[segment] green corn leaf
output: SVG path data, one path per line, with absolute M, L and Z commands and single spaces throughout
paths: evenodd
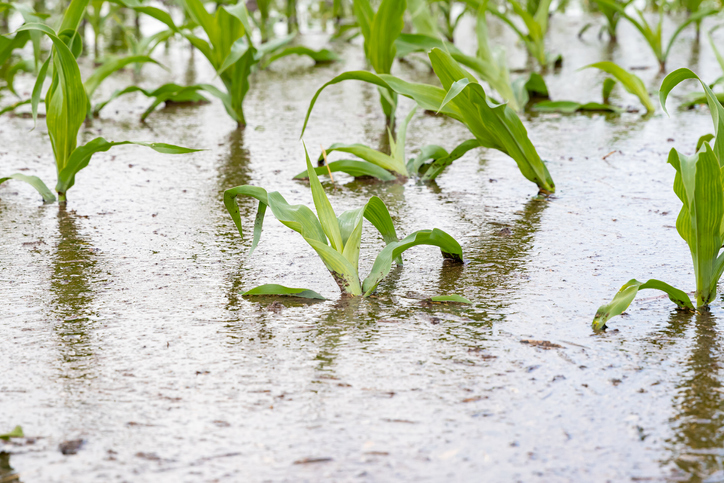
M 694 72 L 686 68 L 680 68 L 667 75 L 662 82 L 659 92 L 659 97 L 662 108 L 668 114 L 666 107 L 666 100 L 672 89 L 685 80 L 692 79 L 698 80 L 704 89 L 707 101 L 715 130 L 715 142 L 713 148 L 716 157 L 719 161 L 720 165 L 724 165 L 724 136 L 719 136 L 720 128 L 724 133 L 724 109 L 716 96 L 712 91 L 707 84 L 702 81 Z
M 224 203 L 236 226 L 240 236 L 243 237 L 240 213 L 237 201 L 237 196 L 249 196 L 258 200 L 259 204 L 254 226 L 254 233 L 252 245 L 249 252 L 250 257 L 259 242 L 263 226 L 264 217 L 268 203 L 267 192 L 262 188 L 251 186 L 238 186 L 224 191 Z
M 603 82 L 602 87 L 602 99 L 604 104 L 609 104 L 610 95 L 612 91 L 616 84 L 616 80 L 609 77 L 606 77 Z
M 328 166 L 330 172 L 342 172 L 354 177 L 373 177 L 385 181 L 392 181 L 398 179 L 388 171 L 382 168 L 368 162 L 355 160 L 341 160 L 331 162 L 326 166 L 314 168 L 314 170 L 318 176 L 328 174 Z M 294 179 L 308 179 L 308 172 L 306 170 L 294 176 Z
M 386 244 L 397 242 L 398 238 L 389 212 L 381 199 L 375 196 L 368 201 L 363 208 L 348 211 L 340 215 L 338 219 L 343 242 L 345 247 L 344 256 L 357 269 L 361 240 L 363 220 L 365 218 L 372 223 L 382 236 Z M 398 258 L 397 263 L 402 264 L 401 258 Z
M 548 171 L 528 137 L 525 127 L 512 109 L 505 105 L 495 105 L 490 103 L 481 85 L 472 79 L 450 103 L 452 107 L 460 112 L 463 121 L 479 141 L 482 146 L 497 149 L 507 154 L 515 160 L 522 174 L 537 185 L 543 192 L 555 192 L 555 185 Z M 433 69 L 445 88 L 449 91 L 456 82 L 462 79 L 471 77 L 451 56 L 438 49 L 433 49 L 429 54 Z
M 683 204 L 681 211 L 677 219 L 677 231 L 689 246 L 693 262 L 697 285 L 697 307 L 708 305 L 716 296 L 716 284 L 721 276 L 720 263 L 717 259 L 722 245 L 722 225 L 724 221 L 724 187 L 722 182 L 720 163 L 706 141 L 702 150 L 692 156 L 684 156 L 673 148 L 667 161 L 677 170 L 673 189 Z
M 533 111 L 544 112 L 557 112 L 567 114 L 571 114 L 579 111 L 598 112 L 606 112 L 619 113 L 624 112 L 624 109 L 612 105 L 593 102 L 585 103 L 580 103 L 573 101 L 541 101 L 533 106 Z
M 376 288 L 380 281 L 388 275 L 392 265 L 392 261 L 400 256 L 403 252 L 412 247 L 420 245 L 427 245 L 440 247 L 443 257 L 452 259 L 458 262 L 462 262 L 462 250 L 458 242 L 448 234 L 438 229 L 431 230 L 421 230 L 413 233 L 400 241 L 389 243 L 380 253 L 375 260 L 371 271 L 362 284 L 364 295 L 369 296 Z
M 77 134 L 86 116 L 88 108 L 88 99 L 81 78 L 80 72 L 75 57 L 66 44 L 55 33 L 51 28 L 41 24 L 27 24 L 20 27 L 21 30 L 40 31 L 49 37 L 53 43 L 53 52 L 52 59 L 54 70 L 53 80 L 46 96 L 46 122 L 55 157 L 57 170 L 59 173 L 65 168 L 70 156 L 77 144 Z M 72 20 L 75 9 L 78 3 L 84 3 L 80 0 L 73 0 L 64 18 L 64 26 L 68 18 Z M 44 65 L 41 71 L 48 68 Z M 37 95 L 34 89 L 33 98 Z
M 406 8 L 406 0 L 382 0 L 370 27 L 369 39 L 364 43 L 367 47 L 368 59 L 374 70 L 378 73 L 389 73 L 395 57 L 395 40 L 402 31 L 404 24 L 403 18 Z
M 374 84 L 415 100 L 420 107 L 427 110 L 436 110 L 443 106 L 441 112 L 465 124 L 476 137 L 482 146 L 497 149 L 509 155 L 516 161 L 522 174 L 528 179 L 536 183 L 540 189 L 546 192 L 555 192 L 555 184 L 527 135 L 527 131 L 513 110 L 504 105 L 494 105 L 489 102 L 482 88 L 472 76 L 461 68 L 452 57 L 438 49 L 434 49 L 429 55 L 438 78 L 448 89 L 455 82 L 466 77 L 471 81 L 454 99 L 443 105 L 448 90 L 433 86 L 407 82 L 390 75 L 376 75 L 372 73 L 361 71 L 346 72 L 336 77 L 322 86 L 310 102 L 302 132 L 306 129 L 310 114 L 318 97 L 326 87 L 347 80 L 358 80 Z
M 268 194 L 268 203 L 274 215 L 281 223 L 302 235 L 307 241 L 312 240 L 325 245 L 328 243 L 326 235 L 319 220 L 312 210 L 303 205 L 289 205 L 280 193 L 276 192 L 272 192 Z
M 31 97 L 31 105 L 33 120 L 33 129 L 35 128 L 37 121 L 37 117 L 38 107 L 40 100 L 45 79 L 47 75 L 48 68 L 50 63 L 50 58 L 42 64 L 35 82 Z
M 713 134 L 707 134 L 702 136 L 698 139 L 695 151 L 697 152 L 701 149 L 705 142 L 708 142 L 715 138 Z
M 335 143 L 324 150 L 328 155 L 333 152 L 336 151 L 352 154 L 376 166 L 402 175 L 406 175 L 406 170 L 403 163 L 400 168 L 400 163 L 394 158 L 364 145 L 360 144 L 351 144 Z M 322 153 L 317 160 L 321 163 L 324 158 Z
M 308 174 L 314 203 L 321 225 L 333 248 L 338 252 L 342 253 L 344 248 L 342 241 L 338 220 L 322 186 L 312 166 L 305 146 L 304 145 Z
M 428 4 L 426 0 L 408 0 L 407 4 L 407 8 L 412 20 L 412 23 L 416 32 L 423 35 L 435 37 L 439 35 L 439 30 L 436 19 L 433 17 Z
M 655 109 L 654 105 L 642 80 L 634 74 L 629 72 L 612 62 L 606 61 L 590 64 L 581 69 L 595 68 L 603 71 L 615 77 L 629 93 L 637 96 L 648 112 L 653 112 Z
M 225 106 L 230 102 L 229 96 L 214 86 L 207 84 L 199 84 L 187 86 L 181 86 L 172 83 L 165 84 L 152 91 L 145 90 L 137 86 L 131 86 L 116 91 L 106 100 L 97 104 L 92 111 L 96 115 L 109 103 L 119 97 L 129 93 L 138 92 L 154 100 L 141 116 L 142 121 L 146 119 L 159 105 L 165 102 L 188 103 L 209 102 L 206 98 L 197 91 L 205 91 L 221 99 Z
M 712 34 L 714 31 L 721 27 L 721 25 L 718 25 L 711 29 L 707 32 L 707 36 L 711 47 L 714 53 L 721 70 L 724 74 L 724 57 L 719 50 L 716 45 L 713 39 Z
M 256 60 L 261 60 L 262 57 L 273 54 L 277 52 L 288 44 L 295 39 L 297 33 L 291 33 L 287 35 L 282 37 L 278 37 L 269 41 L 256 46 Z
M 10 112 L 14 111 L 17 108 L 23 105 L 30 104 L 32 101 L 32 99 L 25 99 L 12 104 L 2 109 L 0 109 L 0 115 Z
M 621 314 L 628 308 L 636 296 L 639 290 L 648 289 L 655 289 L 665 292 L 669 297 L 669 299 L 682 309 L 695 310 L 688 295 L 684 292 L 658 280 L 652 279 L 644 283 L 632 279 L 622 286 L 622 287 L 610 303 L 602 306 L 598 309 L 592 323 L 593 329 L 597 331 L 605 328 L 606 322 L 613 317 Z
M 217 74 L 220 75 L 230 67 L 240 60 L 249 50 L 249 45 L 246 38 L 240 36 L 231 46 L 229 54 L 226 57 L 221 65 L 217 70 Z
M 39 177 L 35 176 L 30 176 L 18 173 L 16 173 L 5 177 L 0 177 L 0 184 L 11 179 L 25 182 L 37 190 L 42 197 L 45 203 L 51 203 L 57 200 L 55 196 Z
M 112 2 L 137 12 L 151 17 L 163 23 L 170 28 L 174 32 L 178 31 L 178 27 L 176 26 L 168 12 L 155 7 L 142 5 L 138 0 L 109 0 Z
M 412 175 L 419 176 L 423 175 L 422 167 L 429 163 L 429 162 L 449 156 L 449 153 L 442 147 L 435 145 L 426 145 L 420 149 L 420 153 L 415 157 L 410 159 L 407 164 L 407 169 Z
M 266 68 L 273 62 L 284 57 L 292 55 L 306 56 L 313 60 L 317 64 L 323 64 L 339 61 L 339 56 L 335 53 L 327 49 L 315 50 L 302 46 L 290 46 L 272 55 L 263 63 L 262 68 Z
M 92 156 L 96 153 L 108 151 L 112 146 L 131 144 L 145 146 L 150 148 L 157 152 L 165 154 L 185 154 L 199 151 L 201 150 L 187 148 L 164 143 L 153 143 L 128 141 L 110 142 L 101 137 L 98 137 L 87 143 L 74 149 L 68 160 L 67 165 L 58 171 L 58 182 L 56 187 L 56 191 L 63 194 L 74 185 L 76 174 L 88 165 Z
M 452 294 L 453 295 L 435 296 L 431 297 L 429 301 L 436 302 L 450 302 L 462 304 L 472 304 L 472 302 L 466 298 L 460 295 Z
M 467 140 L 456 147 L 448 154 L 434 160 L 427 169 L 422 177 L 423 181 L 431 181 L 437 178 L 441 174 L 444 169 L 472 149 L 482 146 L 476 138 L 471 140 Z
M 287 296 L 313 299 L 326 300 L 325 298 L 316 292 L 309 289 L 297 288 L 291 288 L 276 284 L 264 284 L 242 293 L 242 296 L 263 295 L 270 295 Z
M 9 432 L 4 434 L 0 434 L 0 439 L 7 441 L 11 438 L 20 438 L 24 437 L 24 434 L 22 428 L 18 424 L 13 430 Z
M 415 106 L 408 114 L 404 120 L 399 125 L 397 129 L 397 140 L 393 139 L 390 132 L 390 140 L 391 150 L 395 163 L 395 167 L 394 171 L 407 177 L 405 151 L 406 138 L 408 126 L 416 112 L 418 106 Z

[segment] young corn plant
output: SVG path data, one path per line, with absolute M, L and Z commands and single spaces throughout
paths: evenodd
M 130 92 L 141 92 L 155 99 L 153 105 L 143 114 L 143 120 L 162 102 L 197 102 L 206 100 L 197 91 L 203 91 L 220 99 L 230 117 L 242 128 L 246 125 L 243 107 L 243 103 L 250 86 L 249 79 L 253 69 L 267 55 L 273 56 L 266 64 L 288 55 L 307 55 L 319 64 L 336 60 L 336 55 L 325 49 L 318 51 L 295 46 L 282 48 L 295 37 L 291 35 L 256 46 L 252 42 L 250 17 L 243 2 L 233 5 L 220 5 L 212 16 L 200 0 L 183 0 L 183 4 L 191 20 L 202 28 L 208 37 L 208 41 L 184 31 L 182 35 L 207 58 L 224 85 L 225 91 L 209 84 L 197 84 L 180 88 L 176 83 L 166 84 L 152 91 L 133 86 L 117 91 L 107 100 L 92 109 L 96 114 L 113 99 Z M 169 17 L 162 16 L 165 12 L 156 9 L 148 13 L 158 19 L 163 19 L 173 32 L 180 31 Z M 144 13 L 153 7 L 133 6 L 134 10 Z M 125 4 L 136 5 L 129 0 L 123 0 Z
M 449 165 L 468 151 L 481 145 L 476 139 L 465 141 L 449 153 L 441 147 L 436 145 L 428 145 L 423 147 L 417 157 L 407 160 L 405 156 L 405 147 L 406 135 L 409 124 L 417 109 L 415 106 L 397 129 L 397 138 L 388 128 L 388 132 L 391 154 L 387 154 L 361 144 L 348 144 L 336 143 L 327 148 L 318 158 L 318 166 L 315 170 L 317 176 L 335 172 L 342 172 L 355 177 L 370 177 L 385 181 L 391 181 L 397 179 L 403 179 L 413 176 L 419 177 L 424 181 L 432 181 Z M 343 152 L 356 156 L 359 160 L 345 159 L 326 163 L 326 155 L 334 151 Z M 307 179 L 308 175 L 306 170 L 293 177 L 295 179 Z
M 666 62 L 672 47 L 676 39 L 686 27 L 693 23 L 701 22 L 702 19 L 718 12 L 718 9 L 707 9 L 701 10 L 691 15 L 677 27 L 666 45 L 664 45 L 663 36 L 663 9 L 659 9 L 658 21 L 655 26 L 651 25 L 646 19 L 642 11 L 636 8 L 638 19 L 626 13 L 626 6 L 613 0 L 595 0 L 600 6 L 604 6 L 617 11 L 621 17 L 630 22 L 642 35 L 653 52 L 659 64 L 661 73 L 666 72 Z
M 606 23 L 600 30 L 598 35 L 600 39 L 604 31 L 608 34 L 610 43 L 613 44 L 617 43 L 617 31 L 618 23 L 621 17 L 619 10 L 615 9 L 608 5 L 602 4 L 596 4 L 606 20 Z M 613 0 L 625 9 L 634 0 Z M 589 28 L 594 24 L 588 23 L 579 31 L 579 38 Z
M 326 87 L 348 80 L 357 80 L 373 84 L 414 100 L 418 106 L 426 110 L 440 112 L 464 124 L 474 136 L 479 146 L 499 150 L 514 159 L 524 177 L 536 184 L 542 193 L 554 193 L 555 185 L 546 167 L 529 138 L 526 130 L 516 113 L 505 104 L 497 104 L 488 98 L 483 88 L 471 74 L 465 70 L 448 54 L 436 48 L 429 53 L 429 58 L 435 73 L 443 87 L 408 82 L 388 74 L 375 74 L 364 71 L 352 71 L 341 74 L 320 87 L 312 99 L 305 118 L 302 135 L 306 128 L 310 115 L 319 96 Z
M 369 0 L 353 0 L 353 10 L 364 39 L 364 49 L 367 60 L 377 74 L 390 74 L 392 65 L 396 55 L 396 48 L 395 41 L 402 31 L 404 24 L 403 18 L 407 5 L 406 0 L 382 0 L 377 11 L 373 10 Z M 379 89 L 381 105 L 388 125 L 394 126 L 395 114 L 397 103 L 397 94 L 391 90 Z
M 550 13 L 550 6 L 553 0 L 541 0 L 538 4 L 535 12 L 530 12 L 520 5 L 517 0 L 508 0 L 509 5 L 512 7 L 514 13 L 521 18 L 525 26 L 525 31 L 521 29 L 504 13 L 499 10 L 496 5 L 488 6 L 488 10 L 508 25 L 523 42 L 531 57 L 534 58 L 541 68 L 545 68 L 556 60 L 546 49 L 545 39 L 548 29 L 548 20 Z
M 45 97 L 47 127 L 56 163 L 58 181 L 56 187 L 59 201 L 66 202 L 66 192 L 74 185 L 77 173 L 87 166 L 95 153 L 107 151 L 113 146 L 127 144 L 143 145 L 162 153 L 173 154 L 191 153 L 195 150 L 163 143 L 151 143 L 126 141 L 110 142 L 100 136 L 81 146 L 77 145 L 78 133 L 88 111 L 88 99 L 75 56 L 71 48 L 79 48 L 77 28 L 88 0 L 72 0 L 65 13 L 59 34 L 46 25 L 40 24 L 25 24 L 19 30 L 41 32 L 51 39 L 53 45 L 50 58 L 43 64 L 33 90 L 33 116 L 36 117 L 38 104 L 48 68 L 52 61 L 53 67 L 52 81 Z
M 602 90 L 602 103 L 593 102 L 585 103 L 579 103 L 572 101 L 544 101 L 535 105 L 534 110 L 542 112 L 552 112 L 571 113 L 581 111 L 598 111 L 618 113 L 626 111 L 609 103 L 609 97 L 618 80 L 625 90 L 637 97 L 648 113 L 652 113 L 656 109 L 642 80 L 634 74 L 627 71 L 613 62 L 603 61 L 583 67 L 579 70 L 594 68 L 598 69 L 613 76 L 613 78 L 604 78 Z
M 724 160 L 724 109 L 707 84 L 689 69 L 681 68 L 668 75 L 663 81 L 659 94 L 662 107 L 666 110 L 665 104 L 668 95 L 675 86 L 688 79 L 695 79 L 700 82 L 706 93 L 715 129 L 715 135 L 700 140 L 700 147 L 693 156 L 687 156 L 674 149 L 670 151 L 668 161 L 676 171 L 674 191 L 683 204 L 676 223 L 678 234 L 688 243 L 693 263 L 696 282 L 695 305 L 685 292 L 655 279 L 642 283 L 633 278 L 623 286 L 610 303 L 599 307 L 593 321 L 594 330 L 604 329 L 608 320 L 626 310 L 639 291 L 645 289 L 656 289 L 665 292 L 680 309 L 693 311 L 707 306 L 715 299 L 718 282 L 724 272 L 724 253 L 721 253 L 724 240 L 724 183 L 721 166 Z M 705 139 L 714 140 L 713 146 Z
M 369 296 L 389 273 L 394 262 L 401 264 L 401 254 L 409 248 L 420 245 L 439 246 L 444 258 L 463 263 L 462 250 L 458 242 L 448 234 L 438 229 L 417 231 L 399 241 L 388 209 L 379 198 L 373 197 L 361 208 L 344 212 L 337 217 L 307 154 L 306 156 L 307 169 L 316 213 L 304 205 L 289 205 L 279 192 L 269 193 L 262 188 L 251 186 L 241 186 L 224 191 L 224 203 L 239 232 L 243 236 L 237 198 L 241 196 L 249 196 L 259 201 L 259 206 L 254 227 L 254 235 L 250 254 L 254 251 L 260 239 L 265 212 L 268 207 L 279 221 L 301 235 L 304 239 L 318 254 L 341 290 L 343 296 Z M 358 266 L 362 233 L 365 217 L 377 229 L 384 239 L 386 246 L 376 257 L 369 275 L 362 281 L 358 272 Z M 286 287 L 274 284 L 266 284 L 248 291 L 247 295 L 263 294 L 268 295 L 293 295 L 311 298 L 324 298 L 312 290 Z

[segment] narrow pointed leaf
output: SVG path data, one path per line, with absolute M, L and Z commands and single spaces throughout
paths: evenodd
M 326 300 L 325 298 L 316 292 L 309 289 L 299 288 L 291 288 L 276 284 L 266 284 L 254 288 L 243 293 L 242 296 L 263 295 L 272 295 L 296 297 L 312 299 Z
M 0 184 L 11 179 L 16 180 L 23 181 L 33 187 L 42 196 L 44 203 L 50 203 L 55 202 L 56 198 L 52 191 L 48 188 L 40 178 L 36 176 L 30 176 L 19 173 L 15 173 L 6 177 L 0 177 Z

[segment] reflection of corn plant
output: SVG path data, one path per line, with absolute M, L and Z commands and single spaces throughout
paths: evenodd
M 306 129 L 307 122 L 318 97 L 326 87 L 347 80 L 357 80 L 371 83 L 412 99 L 423 109 L 440 112 L 465 124 L 475 137 L 480 146 L 495 149 L 507 154 L 515 160 L 522 174 L 537 185 L 542 192 L 551 193 L 555 191 L 555 185 L 545 165 L 528 137 L 526 129 L 514 111 L 506 105 L 495 103 L 489 100 L 481 85 L 448 54 L 439 49 L 433 49 L 428 55 L 435 73 L 442 84 L 443 88 L 425 84 L 411 83 L 390 75 L 382 74 L 378 75 L 363 71 L 346 72 L 332 79 L 321 87 L 310 102 L 302 132 Z
M 596 68 L 613 76 L 616 80 L 609 78 L 604 79 L 602 90 L 603 103 L 590 102 L 588 103 L 579 103 L 572 101 L 546 101 L 538 103 L 534 106 L 534 110 L 544 112 L 554 112 L 571 113 L 579 111 L 599 111 L 619 113 L 624 111 L 624 110 L 609 103 L 609 98 L 611 91 L 618 80 L 629 93 L 636 95 L 648 113 L 653 112 L 655 108 L 653 103 L 643 82 L 639 77 L 632 73 L 627 71 L 613 62 L 603 61 L 586 66 L 580 69 Z
M 325 150 L 319 157 L 318 161 L 319 167 L 315 168 L 316 175 L 322 175 L 333 172 L 342 172 L 355 177 L 372 177 L 385 181 L 390 181 L 400 177 L 417 176 L 426 181 L 435 179 L 447 166 L 470 150 L 481 145 L 476 139 L 465 141 L 449 153 L 439 146 L 435 145 L 424 146 L 418 156 L 407 161 L 405 157 L 405 144 L 408 125 L 416 111 L 415 106 L 398 128 L 396 140 L 389 129 L 388 132 L 391 154 L 386 154 L 361 144 L 347 144 L 335 143 Z M 349 153 L 362 160 L 342 160 L 325 163 L 324 156 L 334 151 Z M 296 175 L 294 179 L 306 179 L 308 175 L 306 171 Z
M 389 74 L 396 54 L 395 41 L 402 31 L 404 24 L 403 18 L 406 8 L 406 0 L 382 0 L 377 12 L 374 12 L 369 0 L 354 0 L 354 13 L 364 38 L 364 51 L 368 61 L 377 74 Z M 381 103 L 383 111 L 389 124 L 393 126 L 397 101 L 395 92 L 388 90 L 380 89 Z
M 88 165 L 93 154 L 108 150 L 115 145 L 128 144 L 137 144 L 149 147 L 159 152 L 173 154 L 187 153 L 195 150 L 161 143 L 143 143 L 127 141 L 111 142 L 99 137 L 81 146 L 77 146 L 77 135 L 88 111 L 88 100 L 77 63 L 72 49 L 79 49 L 80 44 L 76 30 L 88 0 L 72 0 L 65 13 L 59 34 L 43 24 L 25 24 L 20 30 L 41 32 L 48 36 L 53 44 L 51 56 L 42 66 L 33 91 L 33 116 L 37 116 L 37 106 L 50 61 L 53 65 L 52 81 L 45 98 L 47 128 L 55 158 L 58 178 L 56 188 L 61 202 L 65 202 L 67 190 L 74 186 L 76 173 Z
M 708 9 L 699 11 L 691 15 L 682 23 L 678 26 L 665 46 L 662 39 L 663 9 L 659 10 L 658 22 L 654 27 L 647 21 L 642 11 L 635 9 L 639 19 L 629 15 L 625 11 L 625 7 L 613 0 L 594 0 L 600 5 L 616 10 L 620 15 L 631 23 L 642 35 L 652 50 L 659 63 L 661 72 L 665 72 L 667 58 L 676 39 L 685 28 L 692 23 L 699 22 L 704 18 L 710 15 L 717 13 L 717 9 Z
M 337 217 L 328 199 L 307 155 L 306 161 L 316 213 L 304 205 L 289 205 L 279 192 L 268 193 L 262 187 L 242 186 L 226 190 L 224 194 L 224 202 L 241 235 L 241 220 L 236 199 L 240 196 L 249 196 L 259 201 L 259 208 L 256 218 L 251 252 L 256 247 L 260 239 L 265 211 L 269 207 L 276 218 L 288 227 L 302 235 L 305 240 L 318 254 L 337 283 L 343 295 L 351 296 L 370 295 L 390 271 L 393 261 L 401 265 L 401 253 L 414 246 L 421 245 L 437 246 L 441 249 L 443 257 L 462 263 L 462 251 L 458 242 L 449 235 L 438 229 L 416 231 L 402 240 L 398 240 L 392 220 L 384 203 L 378 197 L 373 197 L 361 208 L 345 212 Z M 360 283 L 358 268 L 363 223 L 366 217 L 381 234 L 386 244 L 375 260 L 370 274 Z M 315 298 L 321 298 L 315 292 L 305 289 L 290 289 L 277 285 L 265 285 L 251 290 L 249 294 L 298 295 Z
M 663 109 L 670 90 L 686 79 L 697 79 L 705 90 L 716 133 L 713 147 L 705 140 L 700 140 L 700 149 L 692 156 L 685 156 L 673 148 L 670 152 L 668 161 L 676 171 L 674 191 L 683 204 L 676 223 L 678 233 L 688 244 L 692 258 L 696 281 L 696 308 L 706 307 L 716 296 L 717 284 L 724 271 L 724 253 L 720 253 L 724 239 L 724 182 L 720 165 L 724 160 L 724 130 L 720 133 L 724 120 L 724 109 L 708 86 L 689 69 L 681 68 L 671 73 L 664 79 L 660 91 L 660 99 Z M 601 330 L 610 318 L 620 314 L 630 305 L 639 290 L 652 288 L 664 291 L 680 309 L 694 310 L 694 305 L 686 293 L 658 280 L 650 280 L 645 283 L 632 280 L 625 284 L 610 303 L 599 308 L 593 322 L 594 329 Z

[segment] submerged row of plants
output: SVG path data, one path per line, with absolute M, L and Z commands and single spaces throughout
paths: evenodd
M 331 6 L 324 2 L 311 2 L 307 5 L 324 26 L 334 25 L 333 39 L 346 42 L 360 41 L 369 69 L 343 72 L 320 86 L 310 103 L 299 134 L 303 138 L 317 101 L 329 87 L 352 80 L 376 86 L 389 137 L 389 152 L 343 139 L 321 150 L 314 166 L 306 152 L 305 168 L 295 178 L 309 180 L 315 208 L 288 204 L 280 193 L 253 186 L 229 187 L 223 201 L 241 235 L 242 227 L 239 206 L 247 196 L 259 201 L 251 250 L 259 243 L 267 207 L 280 222 L 300 234 L 322 259 L 344 295 L 370 296 L 406 250 L 418 245 L 435 245 L 451 263 L 463 263 L 463 249 L 453 237 L 438 229 L 421 230 L 399 239 L 386 205 L 375 196 L 360 208 L 336 215 L 318 177 L 340 173 L 392 183 L 412 177 L 430 183 L 471 149 L 494 149 L 513 159 L 523 177 L 536 185 L 540 196 L 552 196 L 557 186 L 528 134 L 520 114 L 529 109 L 544 112 L 606 111 L 616 116 L 626 110 L 609 102 L 616 84 L 637 98 L 648 116 L 657 109 L 645 84 L 637 75 L 608 60 L 580 66 L 605 72 L 600 102 L 551 101 L 543 75 L 566 59 L 547 50 L 546 34 L 557 10 L 565 7 L 565 1 L 554 6 L 551 0 L 516 1 L 334 0 Z M 135 144 L 166 154 L 191 154 L 205 146 L 184 147 L 157 141 L 109 141 L 100 137 L 78 146 L 78 134 L 84 124 L 99 116 L 119 97 L 137 93 L 153 100 L 140 118 L 144 120 L 163 104 L 206 102 L 209 95 L 219 100 L 239 130 L 245 127 L 244 101 L 257 71 L 289 55 L 309 57 L 315 64 L 338 62 L 341 57 L 330 49 L 311 49 L 298 43 L 298 6 L 295 1 L 255 0 L 251 12 L 245 2 L 217 4 L 194 0 L 182 0 L 170 8 L 131 0 L 71 0 L 46 11 L 43 3 L 0 3 L 8 32 L 0 37 L 0 94 L 18 97 L 0 115 L 10 115 L 28 105 L 35 124 L 43 107 L 57 174 L 55 193 L 37 176 L 18 173 L 2 175 L 0 183 L 22 181 L 36 189 L 46 203 L 65 202 L 78 174 L 91 163 L 93 155 L 118 145 Z M 724 196 L 719 166 L 724 166 L 724 139 L 717 136 L 724 114 L 715 88 L 721 77 L 708 84 L 700 80 L 703 90 L 692 102 L 707 102 L 714 121 L 715 134 L 702 137 L 693 158 L 672 150 L 668 161 L 677 171 L 674 189 L 684 205 L 676 227 L 691 249 L 697 280 L 696 304 L 683 292 L 657 280 L 628 282 L 610 304 L 600 307 L 593 326 L 600 331 L 610 318 L 623 312 L 641 288 L 663 289 L 678 306 L 689 311 L 706 306 L 713 300 L 724 263 L 719 253 L 724 235 Z M 138 74 L 148 64 L 162 64 L 152 56 L 160 46 L 181 41 L 202 55 L 213 69 L 216 84 L 162 84 L 147 88 L 133 84 L 117 90 L 105 99 L 96 99 L 101 83 L 119 71 L 131 68 Z M 689 13 L 665 43 L 662 38 L 665 5 L 654 4 L 659 23 L 646 21 L 651 15 L 635 9 L 626 1 L 592 0 L 591 7 L 601 12 L 610 42 L 615 42 L 618 21 L 630 21 L 651 48 L 662 72 L 675 40 L 689 25 L 698 32 L 703 19 L 718 14 L 721 5 L 704 2 L 682 4 Z M 411 158 L 406 151 L 407 132 L 419 111 L 447 116 L 466 127 L 471 137 L 456 146 L 425 145 Z M 518 36 L 529 55 L 531 68 L 521 77 L 513 80 L 503 48 L 492 43 L 488 27 L 490 21 L 499 22 Z M 381 233 L 385 246 L 374 261 L 370 275 L 362 279 L 358 272 L 361 237 L 365 218 Z M 391 73 L 397 58 L 427 63 L 437 79 L 436 85 L 412 82 Z M 473 56 L 455 43 L 455 28 L 465 14 L 474 17 L 477 49 Z M 245 292 L 320 298 L 313 290 L 268 284 Z M 699 78 L 688 69 L 677 69 L 664 79 L 658 94 L 663 109 L 669 92 L 682 80 Z M 35 80 L 30 99 L 20 99 L 15 87 L 16 75 L 33 75 Z M 92 31 L 94 68 L 84 80 L 79 60 L 88 50 L 86 31 Z M 163 27 L 151 36 L 142 36 L 139 20 L 148 19 Z M 724 59 L 715 45 L 716 27 L 706 34 L 724 74 Z M 407 113 L 397 112 L 402 97 L 414 100 L 415 107 Z M 122 38 L 125 46 L 109 56 L 114 38 Z M 356 157 L 328 162 L 327 156 L 336 152 Z

